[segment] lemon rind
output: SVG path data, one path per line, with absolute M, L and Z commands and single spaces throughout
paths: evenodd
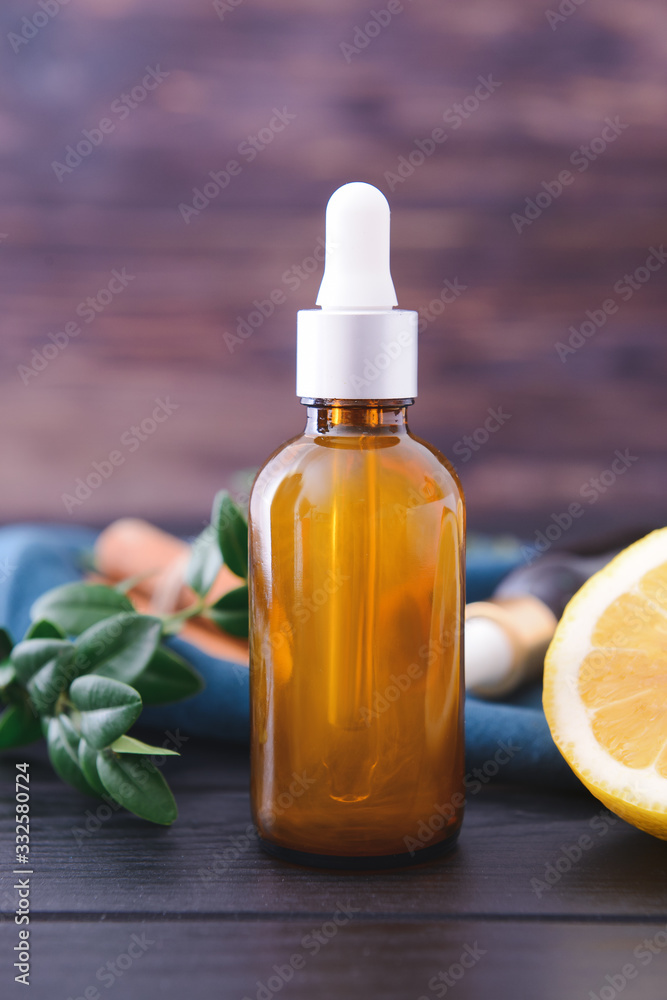
M 593 733 L 590 716 L 578 693 L 578 676 L 582 661 L 594 649 L 592 634 L 599 617 L 613 601 L 636 586 L 643 575 L 667 560 L 667 527 L 653 532 L 618 555 L 584 585 L 567 605 L 545 659 L 544 706 L 552 735 L 560 751 L 585 785 L 614 810 L 642 828 L 657 826 L 647 831 L 667 838 L 667 779 L 658 773 L 653 766 L 633 770 L 616 759 L 599 744 Z

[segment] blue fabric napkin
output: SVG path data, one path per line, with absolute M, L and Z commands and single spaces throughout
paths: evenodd
M 536 685 L 517 694 L 511 702 L 491 703 L 468 697 L 466 705 L 466 765 L 469 773 L 468 786 L 471 793 L 490 780 L 519 781 L 566 789 L 582 787 L 552 741 L 540 702 L 541 686 Z M 92 549 L 97 532 L 85 528 L 35 525 L 17 525 L 0 528 L 0 622 L 17 642 L 24 634 L 30 622 L 30 607 L 37 597 L 50 588 L 82 578 L 86 554 Z M 246 744 L 249 736 L 249 688 L 247 667 L 210 656 L 182 639 L 172 638 L 168 644 L 196 668 L 205 680 L 206 688 L 195 697 L 176 704 L 145 709 L 140 722 L 163 731 L 180 727 L 183 733 Z M 518 551 L 479 542 L 470 547 L 467 569 L 468 600 L 487 598 L 502 577 L 519 562 Z

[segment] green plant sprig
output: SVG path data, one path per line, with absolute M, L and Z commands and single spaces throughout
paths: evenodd
M 138 613 L 125 593 L 132 581 L 124 581 L 115 587 L 84 582 L 61 585 L 42 595 L 31 608 L 32 623 L 22 641 L 14 645 L 7 631 L 0 628 L 0 698 L 6 706 L 0 715 L 0 750 L 23 746 L 45 736 L 51 765 L 62 780 L 88 795 L 109 798 L 142 818 L 167 826 L 177 818 L 177 806 L 170 788 L 152 758 L 176 754 L 174 750 L 148 745 L 126 734 L 139 718 L 144 705 L 169 703 L 191 697 L 204 688 L 202 678 L 186 661 L 163 644 L 164 638 L 177 632 L 188 619 L 200 614 L 234 636 L 248 636 L 248 525 L 243 513 L 224 490 L 215 497 L 211 522 L 193 544 L 185 579 L 198 597 L 190 607 L 162 617 Z M 214 602 L 208 595 L 223 562 L 246 583 Z

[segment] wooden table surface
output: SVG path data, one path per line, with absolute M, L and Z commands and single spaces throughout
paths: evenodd
M 190 739 L 180 759 L 168 762 L 168 776 L 179 802 L 181 817 L 171 829 L 156 828 L 122 811 L 94 816 L 97 805 L 55 780 L 41 747 L 31 747 L 0 761 L 0 835 L 2 870 L 0 941 L 0 997 L 29 996 L 35 1000 L 110 997 L 136 1000 L 284 998 L 420 1000 L 441 997 L 526 1000 L 613 1000 L 664 1000 L 667 980 L 667 846 L 610 815 L 587 793 L 569 795 L 540 789 L 496 784 L 471 797 L 459 846 L 447 859 L 412 870 L 356 875 L 308 871 L 263 855 L 250 829 L 247 750 Z M 13 917 L 17 902 L 10 852 L 14 840 L 13 787 L 16 761 L 30 762 L 32 835 L 31 930 L 32 963 L 30 992 L 12 982 L 12 949 L 19 939 Z

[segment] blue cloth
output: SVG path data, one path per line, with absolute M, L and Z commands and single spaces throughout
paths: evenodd
M 520 692 L 511 703 L 489 703 L 469 697 L 466 704 L 466 765 L 472 780 L 512 780 L 563 788 L 574 788 L 580 785 L 552 741 L 540 702 L 540 686 L 534 686 L 532 690 Z M 17 642 L 24 634 L 30 622 L 29 608 L 38 596 L 52 587 L 80 579 L 96 537 L 95 531 L 76 527 L 19 525 L 0 528 L 0 622 Z M 213 657 L 175 636 L 168 644 L 198 670 L 207 685 L 201 693 L 178 704 L 145 708 L 140 722 L 162 730 L 180 727 L 185 733 L 227 741 L 247 743 L 249 732 L 249 688 L 247 667 Z M 500 558 L 494 557 L 493 549 L 474 546 L 475 556 L 468 561 L 468 586 L 478 600 L 488 595 L 498 581 L 518 562 L 518 555 L 505 551 Z

